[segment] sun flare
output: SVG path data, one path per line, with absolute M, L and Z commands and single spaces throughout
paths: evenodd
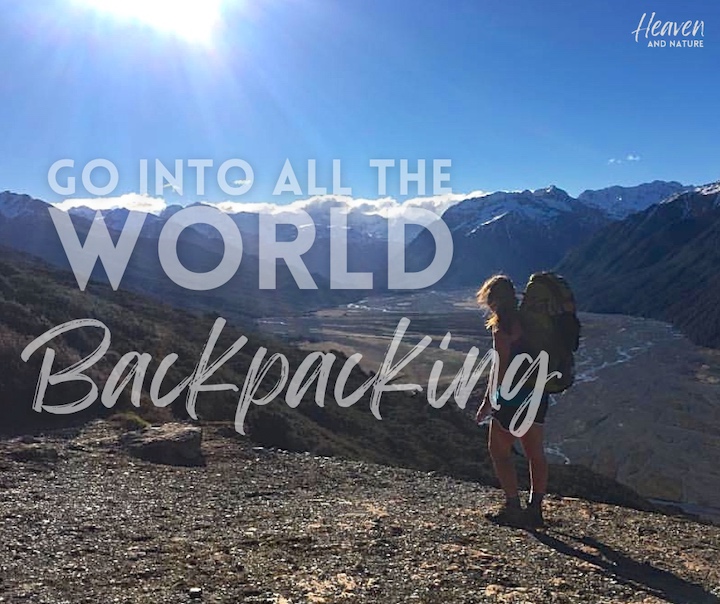
M 81 0 L 81 3 L 94 9 L 120 19 L 131 20 L 147 25 L 159 31 L 171 34 L 189 42 L 198 43 L 209 43 L 220 18 L 222 0 Z

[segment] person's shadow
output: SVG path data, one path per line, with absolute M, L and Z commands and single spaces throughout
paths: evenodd
M 605 573 L 621 583 L 644 591 L 663 600 L 677 604 L 720 604 L 720 598 L 699 585 L 685 580 L 670 572 L 659 569 L 650 564 L 637 562 L 618 551 L 588 536 L 579 538 L 557 531 L 552 532 L 600 551 L 600 555 L 594 555 L 576 548 L 568 543 L 546 533 L 533 531 L 533 535 L 537 540 L 560 553 L 586 561 L 600 568 Z

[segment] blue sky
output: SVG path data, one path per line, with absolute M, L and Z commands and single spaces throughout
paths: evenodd
M 139 160 L 213 159 L 216 166 L 230 158 L 243 158 L 255 169 L 252 190 L 235 201 L 268 201 L 286 157 L 290 159 L 305 192 L 307 159 L 317 159 L 319 184 L 330 187 L 331 159 L 342 159 L 342 180 L 355 197 L 377 198 L 377 179 L 369 159 L 452 159 L 450 184 L 455 191 L 539 188 L 553 183 L 575 195 L 587 188 L 636 184 L 660 178 L 698 184 L 720 179 L 720 5 L 713 0 L 587 2 L 552 0 L 430 2 L 417 0 L 225 0 L 210 43 L 196 43 L 142 23 L 88 7 L 82 0 L 0 0 L 0 190 L 9 189 L 53 201 L 63 199 L 48 188 L 47 171 L 53 161 L 74 158 L 77 178 L 90 159 L 105 157 L 117 165 L 121 179 L 114 195 L 139 191 Z M 704 20 L 703 48 L 649 48 L 631 34 L 645 11 L 664 21 Z M 187 170 L 184 198 L 166 189 L 166 201 L 187 203 L 196 199 L 191 171 Z M 207 201 L 229 199 L 212 183 L 216 171 L 210 170 Z M 388 194 L 398 196 L 399 169 L 388 172 Z M 76 196 L 88 197 L 81 186 Z

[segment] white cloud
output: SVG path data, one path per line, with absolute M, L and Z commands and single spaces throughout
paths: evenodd
M 136 193 L 129 193 L 118 197 L 98 198 L 72 198 L 52 205 L 62 210 L 67 211 L 73 208 L 82 207 L 87 207 L 94 210 L 110 210 L 120 208 L 126 208 L 129 210 L 157 214 L 163 211 L 167 205 L 166 201 L 162 198 L 153 197 Z
M 231 183 L 237 186 L 244 186 L 252 183 L 253 181 L 250 179 L 238 179 L 234 181 Z
M 637 162 L 641 160 L 641 158 L 639 155 L 632 153 L 628 153 L 623 159 L 619 158 L 610 158 L 607 163 L 610 165 L 616 165 L 621 164 L 625 162 Z
M 465 199 L 487 195 L 488 193 L 481 191 L 475 191 L 467 194 L 448 194 L 436 196 L 415 198 L 400 202 L 392 197 L 386 197 L 374 199 L 358 198 L 328 194 L 316 196 L 282 205 L 268 202 L 262 203 L 249 203 L 228 201 L 212 204 L 227 213 L 251 212 L 281 214 L 302 210 L 309 213 L 331 207 L 340 207 L 345 208 L 347 212 L 358 212 L 371 215 L 377 215 L 387 218 L 396 217 L 410 208 L 422 208 L 441 214 L 449 207 Z
M 249 202 L 227 201 L 206 204 L 211 205 L 228 214 L 244 212 L 253 213 L 290 214 L 299 210 L 312 214 L 333 207 L 344 208 L 346 212 L 374 215 L 392 220 L 415 208 L 420 208 L 432 211 L 439 215 L 453 205 L 466 199 L 485 196 L 490 193 L 480 191 L 474 191 L 466 194 L 456 193 L 435 196 L 414 198 L 401 202 L 392 197 L 386 197 L 374 199 L 358 198 L 328 194 L 297 201 L 287 204 L 278 204 L 270 202 Z M 102 198 L 68 199 L 53 205 L 63 210 L 84 206 L 96 210 L 107 210 L 121 208 L 159 215 L 168 205 L 164 198 L 132 193 L 116 197 Z

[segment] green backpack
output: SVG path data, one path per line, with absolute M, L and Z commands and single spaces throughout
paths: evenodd
M 552 379 L 546 384 L 545 393 L 561 393 L 573 384 L 575 377 L 574 352 L 579 348 L 580 323 L 576 314 L 576 306 L 572 291 L 564 278 L 552 272 L 540 272 L 532 275 L 527 283 L 519 309 L 523 333 L 524 349 L 535 358 L 542 349 L 549 354 L 549 372 L 558 371 L 563 375 Z

